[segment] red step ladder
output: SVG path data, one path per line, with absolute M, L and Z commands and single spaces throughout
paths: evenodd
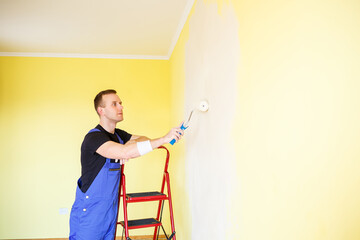
M 170 184 L 170 179 L 168 171 L 169 158 L 170 156 L 168 149 L 161 145 L 158 149 L 162 149 L 166 150 L 167 155 L 166 156 L 165 166 L 163 176 L 162 184 L 160 192 L 152 192 L 130 193 L 126 193 L 126 184 L 124 170 L 124 165 L 122 165 L 121 170 L 121 178 L 119 188 L 119 194 L 118 209 L 117 220 L 119 215 L 120 199 L 122 198 L 123 203 L 124 221 L 116 222 L 123 227 L 123 235 L 125 231 L 125 240 L 132 240 L 129 236 L 129 229 L 138 229 L 142 228 L 155 227 L 153 239 L 154 240 L 158 238 L 159 231 L 161 227 L 167 239 L 169 240 L 173 239 L 176 240 L 174 220 Z M 156 218 L 151 218 L 132 220 L 128 220 L 127 207 L 127 203 L 143 202 L 147 202 L 150 201 L 159 201 L 158 209 Z M 162 213 L 165 201 L 168 200 L 169 206 L 171 225 L 171 230 L 172 232 L 170 236 L 167 236 L 162 224 Z M 166 186 L 167 194 L 165 194 L 165 184 Z M 114 240 L 116 239 L 116 226 Z

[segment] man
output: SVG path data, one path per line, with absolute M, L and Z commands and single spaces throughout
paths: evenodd
M 118 201 L 118 191 L 120 176 L 120 165 L 125 163 L 130 159 L 138 157 L 145 154 L 162 145 L 168 143 L 173 139 L 179 141 L 185 132 L 178 127 L 172 129 L 164 136 L 153 140 L 143 136 L 132 135 L 122 130 L 116 128 L 116 123 L 123 121 L 123 108 L 122 103 L 115 90 L 106 90 L 101 92 L 95 97 L 94 102 L 95 109 L 100 118 L 100 123 L 86 135 L 81 147 L 81 156 L 82 174 L 78 182 L 75 201 L 70 214 L 70 240 L 113 240 L 115 231 Z

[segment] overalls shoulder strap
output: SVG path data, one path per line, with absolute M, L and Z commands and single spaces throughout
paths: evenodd
M 100 130 L 96 128 L 92 129 L 87 133 L 97 132 L 100 132 Z

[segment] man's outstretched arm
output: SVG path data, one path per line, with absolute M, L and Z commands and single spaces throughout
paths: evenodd
M 136 136 L 124 145 L 116 142 L 110 141 L 106 142 L 99 147 L 96 152 L 102 156 L 106 158 L 115 159 L 130 159 L 138 157 L 142 155 L 141 153 L 142 149 L 139 149 L 139 143 L 143 143 L 147 144 L 146 141 L 148 141 L 151 146 L 151 150 L 158 148 L 158 147 L 170 142 L 174 138 L 177 142 L 184 135 L 184 131 L 179 128 L 181 127 L 177 127 L 170 130 L 165 136 L 158 138 L 154 139 L 150 139 L 146 137 L 142 136 Z
M 130 144 L 134 142 L 139 142 L 144 141 L 151 140 L 151 139 L 145 136 L 133 135 L 132 136 L 130 139 L 125 145 L 128 144 Z

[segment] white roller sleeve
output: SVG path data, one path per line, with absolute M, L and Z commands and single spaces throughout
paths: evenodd
M 151 144 L 149 140 L 146 141 L 138 142 L 137 143 L 137 147 L 139 152 L 141 156 L 152 151 L 153 150 Z

